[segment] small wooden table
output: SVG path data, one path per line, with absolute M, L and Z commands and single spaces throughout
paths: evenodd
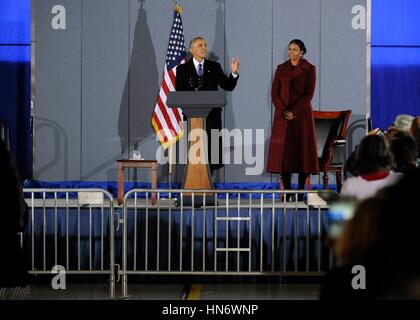
M 120 206 L 123 202 L 124 192 L 124 186 L 125 168 L 151 168 L 151 184 L 153 190 L 157 188 L 157 160 L 130 160 L 122 159 L 117 161 L 118 169 L 118 203 Z M 152 194 L 152 206 L 156 205 L 156 194 L 154 191 Z

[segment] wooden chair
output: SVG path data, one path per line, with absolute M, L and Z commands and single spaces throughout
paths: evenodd
M 348 121 L 352 110 L 346 110 L 344 111 L 314 111 L 315 126 L 317 141 L 318 159 L 320 168 L 320 172 L 324 172 L 323 179 L 323 185 L 324 189 L 328 190 L 328 173 L 332 172 L 336 174 L 337 186 L 337 191 L 340 192 L 342 184 L 342 172 L 344 164 L 346 160 L 346 138 Z

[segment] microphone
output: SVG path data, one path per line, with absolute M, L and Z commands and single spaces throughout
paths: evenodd
M 199 91 L 203 84 L 203 77 L 190 77 L 189 79 L 189 83 L 192 88 L 196 91 Z

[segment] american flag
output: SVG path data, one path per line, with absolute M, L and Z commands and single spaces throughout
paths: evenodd
M 183 128 L 181 127 L 182 111 L 180 108 L 169 108 L 166 104 L 167 96 L 170 91 L 175 91 L 175 87 L 176 69 L 179 64 L 185 63 L 186 54 L 185 41 L 183 33 L 183 29 L 181 15 L 181 8 L 177 5 L 175 9 L 173 22 L 171 30 L 164 71 L 162 82 L 152 118 L 152 124 L 161 143 L 165 149 L 177 141 L 183 134 Z

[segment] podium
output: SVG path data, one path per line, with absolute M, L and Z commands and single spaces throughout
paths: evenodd
M 172 108 L 177 107 L 181 108 L 183 112 L 188 118 L 188 137 L 193 140 L 188 142 L 188 151 L 187 164 L 184 170 L 182 188 L 185 189 L 204 190 L 208 189 L 210 190 L 214 188 L 210 173 L 209 166 L 208 152 L 206 132 L 206 118 L 213 108 L 223 108 L 226 104 L 226 96 L 224 91 L 177 91 L 175 92 L 169 92 L 167 100 L 167 105 Z M 203 194 L 194 193 L 200 197 L 194 197 L 195 202 L 202 203 L 200 198 Z M 210 197 L 206 197 L 206 206 L 213 202 Z M 189 204 L 191 199 L 188 198 L 183 201 Z

